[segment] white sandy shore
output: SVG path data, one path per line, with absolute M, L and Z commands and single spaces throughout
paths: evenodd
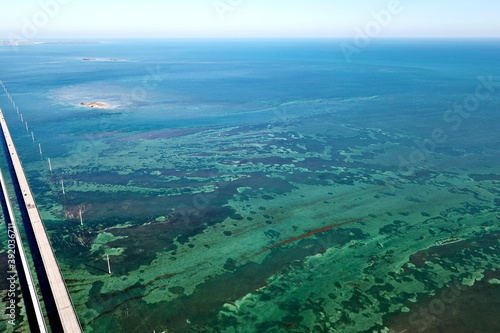
M 112 108 L 109 104 L 101 102 L 93 101 L 89 102 L 81 102 L 80 105 L 82 106 L 99 109 L 110 109 Z

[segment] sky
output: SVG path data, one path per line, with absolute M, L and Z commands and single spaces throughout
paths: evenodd
M 457 0 L 143 0 L 139 1 L 123 0 L 0 0 L 0 39 L 93 38 L 157 38 L 190 37 L 200 38 L 221 37 L 241 38 L 250 37 L 288 37 L 355 38 L 356 34 L 365 33 L 373 37 L 500 37 L 500 0 L 479 0 L 475 1 Z

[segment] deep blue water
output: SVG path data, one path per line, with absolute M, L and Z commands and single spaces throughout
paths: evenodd
M 0 48 L 0 76 L 31 124 L 48 140 L 51 134 L 64 132 L 64 128 L 76 129 L 67 122 L 79 122 L 83 132 L 85 126 L 94 126 L 96 120 L 104 115 L 96 111 L 94 116 L 73 105 L 89 98 L 111 100 L 123 106 L 115 111 L 122 114 L 120 122 L 112 122 L 118 115 L 106 115 L 110 118 L 109 130 L 154 127 L 160 124 L 162 128 L 223 123 L 242 123 L 276 119 L 276 112 L 257 111 L 286 102 L 323 99 L 345 99 L 375 96 L 405 96 L 383 110 L 364 110 L 380 114 L 397 110 L 416 116 L 424 112 L 439 113 L 475 88 L 478 76 L 500 75 L 500 68 L 497 58 L 500 53 L 500 42 L 496 40 L 388 40 L 374 41 L 348 62 L 341 51 L 338 40 L 111 40 L 96 44 L 50 44 Z M 123 62 L 83 61 L 82 58 L 123 59 Z
M 357 108 L 369 118 L 408 117 L 398 126 L 418 135 L 425 135 L 436 126 L 434 122 L 442 123 L 442 115 L 452 104 L 463 101 L 466 95 L 474 92 L 479 76 L 500 76 L 500 67 L 497 58 L 500 53 L 500 42 L 496 40 L 390 40 L 374 41 L 347 62 L 339 46 L 344 41 L 328 40 L 111 40 L 96 44 L 81 44 L 20 46 L 16 48 L 4 47 L 0 49 L 0 77 L 13 95 L 26 118 L 49 149 L 54 146 L 64 133 L 87 133 L 89 128 L 101 127 L 100 131 L 133 131 L 146 129 L 238 124 L 272 121 L 298 116 L 311 111 L 306 108 L 281 107 L 269 110 L 284 103 L 325 99 L 329 101 L 375 97 L 384 97 L 383 103 L 362 104 L 350 103 L 348 112 L 354 112 Z M 114 113 L 90 112 L 74 105 L 89 99 L 100 99 L 120 105 Z M 120 59 L 124 62 L 81 61 L 85 58 Z M 325 112 L 333 107 L 318 105 L 313 112 Z M 396 126 L 381 120 L 379 126 L 387 125 L 392 129 Z M 476 114 L 488 111 L 484 106 Z

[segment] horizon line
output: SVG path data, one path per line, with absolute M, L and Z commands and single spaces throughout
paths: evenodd
M 31 42 L 51 40 L 57 39 L 58 40 L 98 40 L 121 39 L 170 39 L 324 39 L 336 40 L 356 39 L 352 36 L 275 36 L 161 36 L 154 36 L 148 37 L 144 36 L 136 37 L 121 36 L 99 37 L 69 37 L 55 36 L 53 37 L 47 37 L 28 39 L 29 38 L 21 39 L 16 39 L 0 37 L 0 41 L 20 41 Z M 500 35 L 498 36 L 396 36 L 374 37 L 369 38 L 375 40 L 414 39 L 463 39 L 500 39 Z

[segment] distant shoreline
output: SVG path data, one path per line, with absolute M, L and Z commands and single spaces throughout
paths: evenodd
M 13 41 L 1 40 L 0 42 L 0 46 L 12 46 L 33 45 L 38 45 L 47 44 L 51 45 L 68 44 L 99 44 L 102 42 L 98 41 Z

